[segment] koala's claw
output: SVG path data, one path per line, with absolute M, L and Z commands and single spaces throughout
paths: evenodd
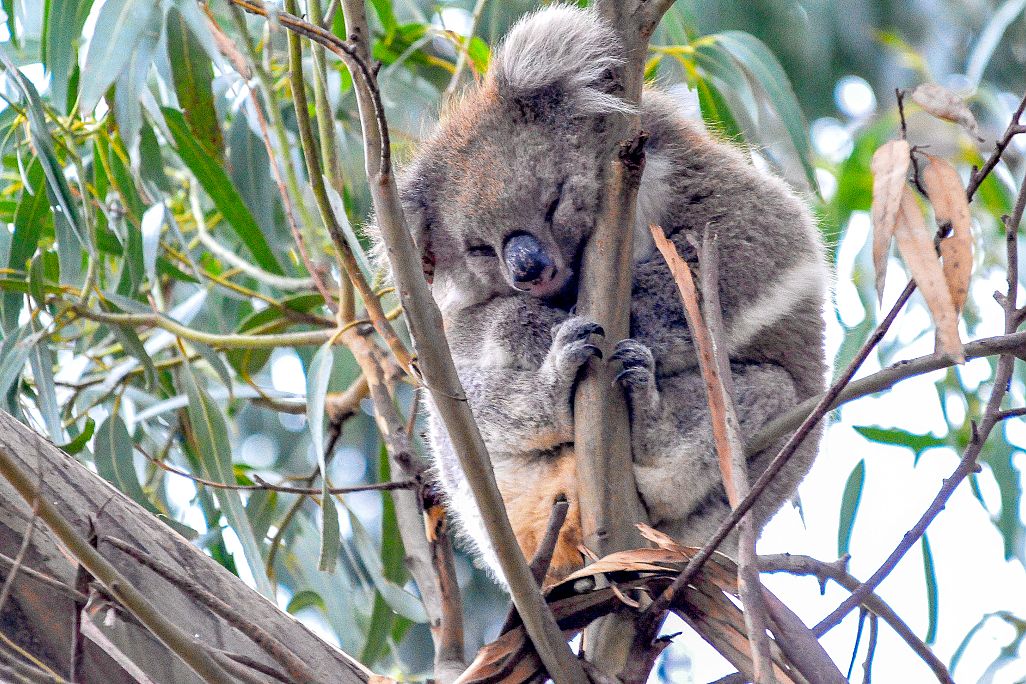
M 643 369 L 649 373 L 654 373 L 654 357 L 648 347 L 632 338 L 619 341 L 608 361 L 620 361 L 625 369 Z
M 620 384 L 630 389 L 648 386 L 654 379 L 653 374 L 645 368 L 637 367 L 628 367 L 621 371 L 614 379 L 614 384 Z
M 654 371 L 654 358 L 648 347 L 634 339 L 626 339 L 617 343 L 609 359 L 611 361 L 621 361 L 623 368 L 614 380 L 614 384 L 620 384 L 626 391 L 635 413 L 635 418 L 641 419 L 646 415 L 653 414 L 659 409 L 660 399 L 656 386 Z

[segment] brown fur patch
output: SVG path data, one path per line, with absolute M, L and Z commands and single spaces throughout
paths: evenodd
M 532 559 L 545 535 L 554 502 L 559 495 L 564 495 L 571 505 L 555 549 L 549 571 L 543 584 L 547 586 L 565 577 L 583 565 L 583 559 L 577 548 L 582 542 L 580 515 L 577 497 L 576 463 L 573 450 L 567 446 L 554 460 L 532 464 L 529 468 L 497 469 L 497 480 L 516 538 L 526 558 Z

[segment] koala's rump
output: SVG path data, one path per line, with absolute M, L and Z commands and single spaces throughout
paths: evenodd
M 526 558 L 532 559 L 546 533 L 554 501 L 562 494 L 570 504 L 567 517 L 560 534 L 544 584 L 548 585 L 560 580 L 584 565 L 578 548 L 582 543 L 580 515 L 577 497 L 577 478 L 575 454 L 571 447 L 564 446 L 542 458 L 534 459 L 496 459 L 494 466 L 495 476 L 515 535 Z

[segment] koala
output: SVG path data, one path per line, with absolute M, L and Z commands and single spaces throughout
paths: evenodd
M 573 440 L 573 395 L 581 367 L 601 353 L 595 342 L 604 333 L 595 323 L 573 313 L 582 256 L 603 202 L 602 171 L 616 145 L 617 118 L 633 110 L 614 91 L 611 75 L 623 56 L 612 30 L 592 11 L 557 5 L 523 17 L 494 52 L 488 75 L 446 112 L 438 131 L 422 146 L 400 177 L 400 194 L 468 401 L 483 435 L 516 537 L 525 555 L 531 558 L 544 533 L 554 497 L 563 493 L 572 504 L 546 579 L 554 581 L 583 565 Z M 820 236 L 806 206 L 778 179 L 753 167 L 745 154 L 682 116 L 674 100 L 654 88 L 645 88 L 640 105 L 641 128 L 649 134 L 635 221 L 630 340 L 619 341 L 607 362 L 623 364 L 618 378 L 630 405 L 635 480 L 653 525 L 685 544 L 702 545 L 729 510 L 717 463 L 703 382 L 677 287 L 648 230 L 658 224 L 687 262 L 699 268 L 696 246 L 708 225 L 718 233 L 719 292 L 736 404 L 743 437 L 751 436 L 764 422 L 825 389 L 824 317 L 827 275 Z M 439 479 L 460 532 L 501 582 L 502 577 L 468 484 L 437 413 L 428 399 L 428 440 Z M 760 526 L 786 502 L 811 465 L 819 439 L 808 439 L 753 510 Z M 756 478 L 779 449 L 777 444 L 750 460 L 751 476 Z

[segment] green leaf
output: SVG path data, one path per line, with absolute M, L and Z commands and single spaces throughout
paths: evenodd
M 220 408 L 199 384 L 190 365 L 184 364 L 181 376 L 189 402 L 187 411 L 191 428 L 190 433 L 195 440 L 197 457 L 206 478 L 226 484 L 236 484 L 236 478 L 234 474 L 228 427 Z M 257 590 L 267 598 L 273 598 L 273 590 L 266 573 L 259 546 L 240 496 L 237 490 L 216 489 L 215 494 L 222 512 L 241 543 L 244 556 L 256 583 Z
M 938 587 L 934 562 L 928 536 L 924 534 L 921 544 L 928 604 L 928 627 L 925 641 L 927 645 L 931 645 L 935 642 L 938 623 Z
M 727 50 L 715 42 L 707 40 L 700 40 L 695 45 L 694 61 L 698 68 L 708 76 L 721 84 L 739 100 L 745 108 L 752 122 L 758 122 L 760 114 L 759 107 L 749 79 L 745 72 Z
M 879 443 L 906 447 L 912 449 L 915 455 L 913 463 L 917 463 L 922 453 L 928 449 L 945 446 L 948 441 L 944 438 L 939 438 L 929 434 L 918 434 L 895 428 L 884 428 L 872 426 L 853 426 L 854 430 L 867 439 Z
M 727 31 L 711 36 L 714 40 L 732 55 L 751 75 L 754 82 L 760 84 L 784 126 L 803 166 L 809 186 L 818 192 L 818 186 L 815 176 L 815 170 L 811 162 L 811 151 L 807 126 L 796 97 L 786 74 L 770 50 L 760 41 L 750 34 L 740 31 Z
M 159 17 L 159 4 L 149 0 L 107 0 L 101 8 L 87 53 L 81 79 L 80 109 L 84 114 L 93 110 L 106 90 L 119 76 L 148 30 L 155 14 Z
M 79 250 L 79 246 L 88 244 L 77 210 L 76 204 L 65 179 L 60 163 L 55 152 L 54 142 L 47 124 L 42 104 L 35 86 L 13 65 L 4 51 L 0 49 L 0 61 L 7 73 L 9 82 L 18 90 L 26 102 L 26 112 L 29 123 L 30 135 L 37 160 L 41 163 L 55 217 L 61 216 L 73 232 L 78 244 L 63 245 L 62 253 L 66 251 Z
M 237 329 L 237 333 L 260 334 L 269 334 L 281 332 L 287 329 L 292 323 L 277 307 L 269 307 L 244 318 Z M 246 377 L 260 370 L 267 363 L 272 351 L 265 349 L 235 349 L 225 352 L 228 362 L 240 376 Z M 285 308 L 300 312 L 307 312 L 323 304 L 323 299 L 319 294 L 309 293 L 286 298 L 279 301 Z
M 839 520 L 838 537 L 838 556 L 848 553 L 856 514 L 860 503 L 865 477 L 865 460 L 860 460 L 851 473 L 846 483 L 842 497 Z
M 224 141 L 215 106 L 212 86 L 213 66 L 199 41 L 194 35 L 182 13 L 173 6 L 167 14 L 167 48 L 175 91 L 186 121 L 194 136 L 209 153 L 219 159 L 224 155 Z
M 60 406 L 57 399 L 53 371 L 55 363 L 53 352 L 48 343 L 48 338 L 45 333 L 41 331 L 38 319 L 34 317 L 29 321 L 34 334 L 38 337 L 30 352 L 29 359 L 36 395 L 36 402 L 51 441 L 58 443 L 64 440 L 64 432 L 60 415 Z
M 321 544 L 318 565 L 318 569 L 325 572 L 334 572 L 341 545 L 338 512 L 332 495 L 329 491 L 329 484 L 324 439 L 324 409 L 327 391 L 333 365 L 333 344 L 330 340 L 319 348 L 311 361 L 307 375 L 307 420 L 311 435 L 311 441 L 318 460 L 322 483 L 321 501 L 322 517 Z
M 139 361 L 143 368 L 146 388 L 152 390 L 158 386 L 158 378 L 156 368 L 149 354 L 134 329 L 127 326 L 111 325 L 110 330 L 121 344 L 124 350 Z M 103 307 L 108 310 L 114 310 L 113 306 L 108 305 Z
M 8 260 L 8 268 L 25 271 L 31 258 L 36 251 L 43 229 L 48 226 L 52 215 L 45 190 L 45 181 L 43 169 L 38 159 L 34 159 L 25 173 L 29 184 L 23 188 L 14 216 L 14 230 Z M 3 330 L 10 331 L 17 327 L 19 314 L 24 302 L 23 297 L 17 294 L 8 293 L 3 296 Z
M 81 452 L 92 437 L 95 431 L 95 422 L 91 417 L 86 416 L 85 424 L 82 430 L 70 441 L 58 447 L 70 455 L 75 455 Z M 71 432 L 71 427 L 68 432 Z
M 77 65 L 78 51 L 83 25 L 94 0 L 47 0 L 42 43 L 41 59 L 50 75 L 50 96 L 56 107 L 62 112 L 66 113 L 77 95 L 72 78 Z
M 139 135 L 143 121 L 141 101 L 153 60 L 154 55 L 161 36 L 161 13 L 153 12 L 143 30 L 142 38 L 131 52 L 129 59 L 115 81 L 114 100 L 114 114 L 122 138 L 133 157 L 138 153 Z
M 311 590 L 303 590 L 298 592 L 291 598 L 286 607 L 286 612 L 294 615 L 303 609 L 313 607 L 325 610 L 325 606 L 324 601 L 319 594 Z
M 188 166 L 218 209 L 249 251 L 258 265 L 265 270 L 282 276 L 283 272 L 258 225 L 223 169 L 191 134 L 181 111 L 165 107 L 162 111 L 174 139 L 176 149 L 183 162 Z
M 422 602 L 416 597 L 395 583 L 385 577 L 384 568 L 380 557 L 369 534 L 358 517 L 349 510 L 349 516 L 353 534 L 353 540 L 358 556 L 365 567 L 377 591 L 393 611 L 412 622 L 423 623 L 428 621 Z
M 371 3 L 386 34 L 393 32 L 397 28 L 398 24 L 393 9 L 391 0 L 371 0 Z
M 0 396 L 6 396 L 14 385 L 19 381 L 24 370 L 32 347 L 35 343 L 35 336 L 31 335 L 27 327 L 22 327 L 6 337 L 0 345 Z
M 990 469 L 999 488 L 1001 503 L 1000 512 L 991 519 L 1002 536 L 1004 544 L 1005 560 L 1017 558 L 1022 562 L 1026 562 L 1024 546 L 1024 528 L 1019 514 L 1022 496 L 1021 479 L 1019 472 L 1014 463 L 1015 450 L 1008 443 L 1002 432 L 994 435 L 984 443 L 980 459 Z
M 696 80 L 696 85 L 702 117 L 709 129 L 718 133 L 727 140 L 738 142 L 744 142 L 744 137 L 736 120 L 731 112 L 728 104 L 716 87 L 707 80 L 699 76 Z
M 94 460 L 98 473 L 117 488 L 152 513 L 156 514 L 160 512 L 142 489 L 134 463 L 134 448 L 132 439 L 122 419 L 115 413 L 108 417 L 96 431 L 94 446 Z

